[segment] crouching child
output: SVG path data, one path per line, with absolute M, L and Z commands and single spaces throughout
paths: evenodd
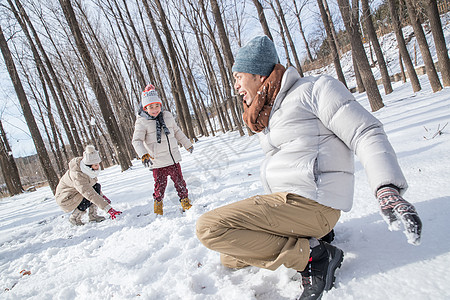
M 99 176 L 101 159 L 97 150 L 91 145 L 87 145 L 82 157 L 75 157 L 69 163 L 69 168 L 61 178 L 56 189 L 55 198 L 57 203 L 64 212 L 68 212 L 73 211 L 69 219 L 70 223 L 79 226 L 84 225 L 82 218 L 89 208 L 89 222 L 100 222 L 106 219 L 97 214 L 97 207 L 110 214 L 111 218 L 115 219 L 121 212 L 113 209 L 110 204 L 111 202 L 101 191 L 101 186 L 98 182 L 97 176 Z

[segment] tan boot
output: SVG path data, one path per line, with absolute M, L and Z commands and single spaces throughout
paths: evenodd
M 190 209 L 192 206 L 190 202 L 189 198 L 186 197 L 186 198 L 181 199 L 180 202 L 183 209 L 183 211 Z
M 85 225 L 84 224 L 81 220 L 82 216 L 86 213 L 86 211 L 82 211 L 77 208 L 73 211 L 73 212 L 69 218 L 69 222 L 74 225 L 79 226 Z
M 94 204 L 92 204 L 89 208 L 89 221 L 92 222 L 101 222 L 105 220 L 105 217 L 101 216 L 100 217 L 97 213 L 97 206 Z
M 158 215 L 163 215 L 163 201 L 154 201 L 154 213 Z

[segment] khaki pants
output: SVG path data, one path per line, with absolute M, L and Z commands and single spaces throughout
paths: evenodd
M 239 268 L 251 265 L 272 270 L 277 269 L 281 264 L 302 272 L 306 266 L 310 255 L 309 237 L 319 238 L 330 232 L 337 222 L 340 216 L 340 211 L 320 204 L 312 200 L 291 193 L 275 193 L 275 194 L 256 196 L 221 207 L 206 213 L 199 218 L 196 225 L 196 231 L 198 239 L 208 248 L 220 252 L 222 265 L 232 268 Z

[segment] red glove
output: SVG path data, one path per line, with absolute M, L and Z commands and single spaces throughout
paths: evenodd
M 116 219 L 116 215 L 120 215 L 122 213 L 121 211 L 117 211 L 112 208 L 108 210 L 109 215 L 110 213 L 111 219 Z

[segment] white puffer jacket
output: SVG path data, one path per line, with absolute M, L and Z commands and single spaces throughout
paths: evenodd
M 179 127 L 171 113 L 167 111 L 163 111 L 163 116 L 166 127 L 169 129 L 170 133 L 167 137 L 165 134 L 163 128 L 161 128 L 161 143 L 157 143 L 156 128 L 156 120 L 149 119 L 147 114 L 143 112 L 138 113 L 135 124 L 135 128 L 132 140 L 132 144 L 137 154 L 141 157 L 147 153 L 154 158 L 152 168 L 160 168 L 175 164 L 181 161 L 181 156 L 177 142 L 180 142 L 187 150 L 193 145 Z
M 329 76 L 312 76 L 301 78 L 295 68 L 289 67 L 283 76 L 280 91 L 275 100 L 267 128 L 259 134 L 260 142 L 266 156 L 261 166 L 261 176 L 265 190 L 269 193 L 282 192 L 291 192 L 316 201 L 324 205 L 347 212 L 352 208 L 354 187 L 354 152 L 358 157 L 365 170 L 373 194 L 382 185 L 393 184 L 401 189 L 401 194 L 407 189 L 407 183 L 397 161 L 396 155 L 384 132 L 383 125 L 374 116 L 358 103 L 341 82 Z

